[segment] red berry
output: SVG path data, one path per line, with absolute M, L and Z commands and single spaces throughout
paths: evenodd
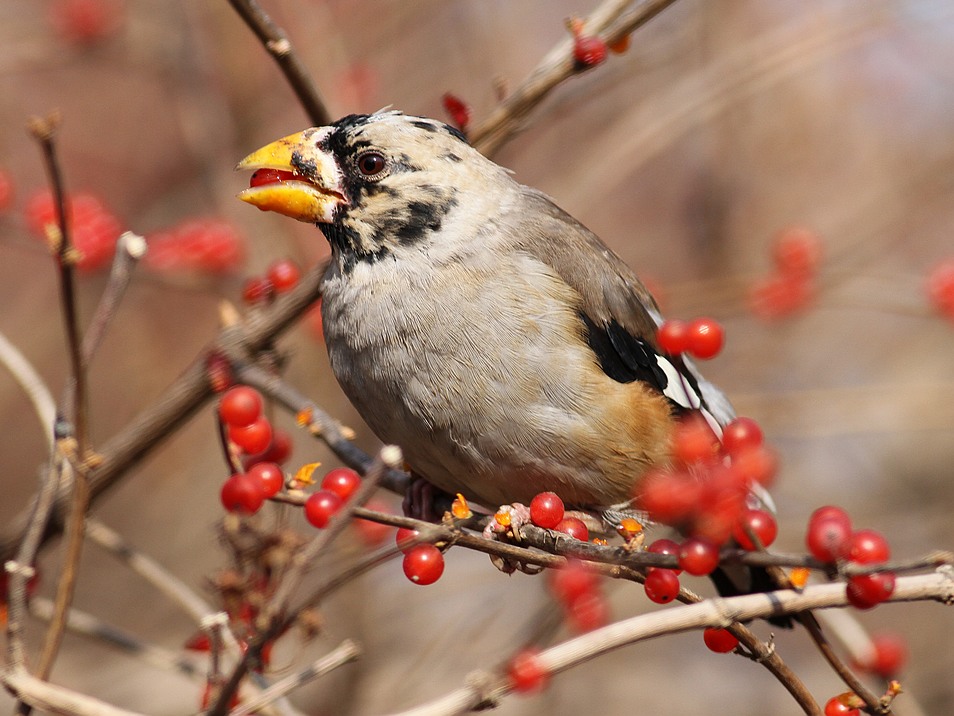
M 230 389 L 222 395 L 219 404 L 219 415 L 223 422 L 230 426 L 243 427 L 255 422 L 262 415 L 263 403 L 261 394 L 255 389 L 248 386 L 237 386 Z
M 281 468 L 278 464 L 271 462 L 260 462 L 248 468 L 247 474 L 260 482 L 261 489 L 265 498 L 268 498 L 278 493 L 283 488 L 285 477 Z
M 935 267 L 927 277 L 926 289 L 930 300 L 935 309 L 948 318 L 954 320 L 954 259 L 948 259 Z
M 763 446 L 756 446 L 741 450 L 732 456 L 732 469 L 738 473 L 748 484 L 757 483 L 764 486 L 771 484 L 778 470 L 778 459 L 776 454 L 771 450 Z
M 850 518 L 841 508 L 829 506 L 816 509 L 809 520 L 806 536 L 806 545 L 813 556 L 821 562 L 833 562 L 843 557 L 852 533 Z
M 253 454 L 262 452 L 268 448 L 272 438 L 272 429 L 270 423 L 263 415 L 249 424 L 244 426 L 228 425 L 228 439 L 233 442 L 247 454 Z
M 275 292 L 275 288 L 269 280 L 265 277 L 253 277 L 246 280 L 243 285 L 242 298 L 245 303 L 251 305 L 263 304 L 272 298 Z
M 553 528 L 557 531 L 562 532 L 575 539 L 582 541 L 588 541 L 589 537 L 588 529 L 585 523 L 578 518 L 572 517 L 565 517 Z
M 201 652 L 207 652 L 211 651 L 211 641 L 208 634 L 204 631 L 197 631 L 190 637 L 186 641 L 183 646 L 186 650 Z
M 733 456 L 743 451 L 761 446 L 764 438 L 762 430 L 756 421 L 747 417 L 737 417 L 725 426 L 723 430 L 722 441 L 723 449 L 726 454 Z
M 766 548 L 774 542 L 778 530 L 776 521 L 773 515 L 766 511 L 755 509 L 748 509 L 742 516 L 733 529 L 733 536 L 736 542 L 745 550 L 755 550 L 756 546 L 749 536 L 749 531 L 753 532 L 760 542 L 762 547 Z
M 320 486 L 322 490 L 327 490 L 336 494 L 340 497 L 342 501 L 346 500 L 361 486 L 361 478 L 359 474 L 350 468 L 343 467 L 331 470 L 323 478 Z
M 50 19 L 56 30 L 64 39 L 83 45 L 93 44 L 108 37 L 118 29 L 122 21 L 122 4 L 116 0 L 55 0 L 50 7 Z
M 542 528 L 549 529 L 555 528 L 563 518 L 565 510 L 563 501 L 558 495 L 552 492 L 543 492 L 536 495 L 530 503 L 530 518 L 533 524 Z
M 165 231 L 148 236 L 149 250 L 144 259 L 146 265 L 156 271 L 177 272 L 193 272 L 211 274 L 224 274 L 236 271 L 244 261 L 245 241 L 241 234 L 227 221 L 214 217 L 200 217 L 187 219 Z
M 224 482 L 220 494 L 222 504 L 228 511 L 246 514 L 254 514 L 260 509 L 264 502 L 265 498 L 259 481 L 245 473 L 239 473 L 233 475 Z
M 353 523 L 358 534 L 365 544 L 372 547 L 376 547 L 382 545 L 391 535 L 395 531 L 392 526 L 383 524 L 372 520 L 360 518 L 356 518 Z M 388 505 L 381 501 L 373 499 L 366 504 L 367 508 L 380 512 L 386 513 L 390 513 L 390 509 Z
M 605 626 L 609 619 L 609 609 L 607 600 L 599 590 L 592 590 L 581 595 L 566 606 L 566 619 L 571 629 L 576 632 L 583 633 Z
M 854 532 L 850 537 L 847 543 L 846 554 L 846 560 L 860 564 L 870 564 L 886 562 L 890 557 L 890 548 L 886 540 L 879 532 L 869 529 L 863 529 Z
M 419 535 L 419 531 L 402 527 L 397 530 L 395 537 L 395 540 L 398 547 L 402 552 L 405 552 L 417 545 L 410 542 Z
M 814 286 L 810 277 L 794 274 L 774 274 L 755 283 L 751 288 L 749 294 L 749 304 L 752 311 L 758 318 L 769 321 L 791 316 L 806 307 L 814 296 Z
M 700 359 L 711 359 L 721 351 L 724 343 L 724 330 L 718 322 L 710 318 L 697 318 L 690 322 L 688 327 L 689 351 L 692 355 Z
M 655 603 L 664 604 L 671 602 L 678 596 L 680 588 L 679 578 L 674 570 L 659 568 L 649 568 L 644 584 L 644 589 L 647 597 Z
M 665 524 L 676 526 L 688 521 L 696 513 L 702 493 L 702 485 L 694 476 L 684 473 L 653 470 L 639 483 L 635 497 L 635 504 L 637 508 L 648 513 L 652 520 Z
M 860 710 L 852 706 L 848 705 L 849 701 L 854 701 L 859 699 L 853 692 L 846 692 L 846 693 L 833 697 L 826 703 L 824 711 L 824 716 L 862 716 Z
M 657 342 L 662 350 L 671 355 L 678 355 L 688 351 L 690 343 L 689 332 L 689 323 L 678 319 L 671 319 L 663 322 L 657 329 Z
M 707 647 L 712 651 L 718 653 L 727 653 L 732 651 L 738 646 L 739 642 L 737 638 L 730 632 L 726 629 L 714 628 L 706 628 L 703 633 L 704 641 Z
M 442 102 L 444 108 L 451 118 L 453 122 L 461 131 L 466 132 L 469 126 L 471 118 L 471 110 L 470 106 L 457 96 L 448 92 L 443 95 Z
M 304 512 L 306 520 L 312 525 L 317 528 L 324 528 L 328 523 L 334 514 L 339 510 L 342 505 L 342 499 L 336 494 L 326 490 L 320 490 L 311 494 L 304 503 Z
M 429 585 L 437 581 L 444 571 L 444 558 L 440 550 L 432 544 L 418 544 L 405 552 L 403 563 L 403 570 L 407 578 L 417 585 Z
M 266 274 L 268 279 L 274 287 L 276 293 L 283 293 L 288 291 L 298 284 L 301 277 L 301 271 L 297 264 L 289 259 L 281 259 L 274 262 L 268 267 Z
M 307 327 L 314 338 L 320 341 L 324 341 L 323 319 L 321 309 L 321 299 L 314 303 L 308 310 L 305 318 Z
M 689 538 L 681 545 L 678 557 L 680 567 L 688 573 L 695 576 L 703 576 L 712 573 L 719 564 L 719 550 L 717 546 L 708 540 L 701 538 Z
M 7 171 L 0 169 L 0 214 L 9 209 L 13 202 L 14 192 L 14 186 L 13 181 L 10 175 Z
M 289 458 L 292 452 L 293 445 L 291 436 L 288 431 L 280 429 L 273 429 L 271 442 L 265 451 L 245 456 L 243 461 L 247 470 L 251 466 L 260 462 L 272 462 L 280 465 L 285 463 Z
M 79 254 L 76 265 L 81 270 L 95 270 L 110 264 L 115 251 L 115 245 L 121 233 L 121 226 L 119 222 L 96 196 L 86 193 L 78 193 L 65 198 L 66 215 L 72 242 Z M 51 193 L 47 190 L 36 193 L 27 200 L 24 211 L 28 227 L 37 238 L 46 240 L 46 225 L 59 226 L 59 216 Z
M 585 594 L 595 591 L 599 583 L 598 576 L 583 563 L 575 559 L 568 559 L 564 566 L 550 571 L 549 587 L 551 591 L 558 600 L 565 605 L 570 604 Z
M 680 545 L 674 541 L 669 539 L 662 538 L 656 540 L 647 547 L 647 552 L 661 554 L 670 555 L 678 557 Z M 676 575 L 681 574 L 682 569 L 671 569 Z
M 513 657 L 507 667 L 507 675 L 514 690 L 523 693 L 530 693 L 542 690 L 549 681 L 550 674 L 546 667 L 542 664 L 539 650 L 535 648 L 526 648 Z
M 895 575 L 890 572 L 860 575 L 849 578 L 846 593 L 849 603 L 856 608 L 864 610 L 872 608 L 890 597 L 895 587 Z
M 775 239 L 772 249 L 773 258 L 778 269 L 783 275 L 792 275 L 803 276 L 815 273 L 819 264 L 822 252 L 821 242 L 817 234 L 812 230 L 802 227 L 791 227 L 780 232 Z
M 698 413 L 693 413 L 678 422 L 676 426 L 673 438 L 673 457 L 684 465 L 691 465 L 697 463 L 711 463 L 717 460 L 719 456 L 719 441 L 709 424 Z
M 896 677 L 903 669 L 908 657 L 908 649 L 904 638 L 897 634 L 883 633 L 872 636 L 872 647 L 870 653 L 863 659 L 859 665 L 864 670 L 877 675 L 887 680 Z
M 593 67 L 605 61 L 607 53 L 607 48 L 605 42 L 597 36 L 587 35 L 583 35 L 581 31 L 574 31 L 574 37 L 573 56 L 575 61 L 580 65 L 586 67 Z

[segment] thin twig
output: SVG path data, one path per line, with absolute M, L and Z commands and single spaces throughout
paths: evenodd
M 43 379 L 37 372 L 23 354 L 0 332 L 0 365 L 4 366 L 28 397 L 40 422 L 42 431 L 50 449 L 52 449 L 54 440 L 53 433 L 53 427 L 56 417 L 56 404 L 50 391 Z
M 191 677 L 201 677 L 203 672 L 194 662 L 173 651 L 153 644 L 145 643 L 135 636 L 88 613 L 78 610 L 74 606 L 68 613 L 67 630 L 73 633 L 103 642 L 134 656 L 152 666 Z M 38 596 L 30 599 L 30 612 L 32 616 L 47 621 L 53 616 L 53 602 Z
M 399 449 L 393 446 L 384 446 L 368 470 L 360 487 L 345 503 L 321 532 L 303 549 L 296 552 L 272 599 L 267 603 L 256 621 L 258 633 L 249 643 L 244 659 L 238 663 L 209 712 L 209 716 L 224 716 L 228 711 L 228 703 L 237 690 L 250 665 L 259 659 L 263 647 L 282 633 L 287 622 L 284 616 L 289 610 L 291 598 L 300 585 L 307 567 L 312 564 L 320 554 L 326 550 L 351 522 L 355 509 L 365 504 L 377 488 L 380 480 L 388 468 L 395 469 L 403 459 Z
M 33 676 L 22 667 L 0 672 L 0 680 L 8 690 L 24 703 L 43 712 L 57 714 L 64 716 L 145 716 L 139 713 L 121 709 L 105 702 L 72 690 L 54 685 Z
M 569 78 L 589 69 L 573 61 L 573 40 L 568 36 L 560 41 L 543 59 L 516 90 L 504 99 L 488 117 L 475 126 L 470 135 L 471 144 L 485 155 L 490 156 L 519 130 L 528 115 L 560 84 Z M 630 9 L 634 0 L 605 0 L 583 21 L 586 34 L 597 35 L 611 44 L 621 39 L 671 5 L 676 0 L 647 0 Z
M 843 584 L 812 585 L 801 592 L 789 590 L 727 598 L 710 599 L 696 604 L 653 612 L 617 622 L 574 638 L 543 651 L 539 655 L 540 663 L 548 673 L 556 674 L 622 646 L 662 635 L 710 627 L 720 628 L 734 622 L 848 605 Z M 425 705 L 403 712 L 398 716 L 447 716 L 464 713 L 489 700 L 498 699 L 512 689 L 506 678 L 481 673 L 468 677 L 469 684 Z M 947 566 L 931 574 L 898 578 L 891 601 L 910 601 L 932 599 L 954 605 L 954 574 Z
M 89 471 L 91 501 L 95 502 L 132 468 L 170 437 L 213 395 L 206 368 L 206 361 L 210 355 L 221 355 L 235 362 L 246 361 L 288 328 L 320 295 L 320 283 L 324 270 L 320 267 L 308 273 L 294 289 L 281 296 L 265 311 L 249 317 L 245 324 L 224 328 L 213 344 L 202 351 L 193 362 L 163 393 L 160 399 L 151 404 L 129 422 L 125 428 L 99 447 L 97 465 Z M 33 511 L 27 511 L 11 521 L 0 543 L 0 559 L 5 561 L 15 557 Z M 62 522 L 50 520 L 42 536 L 43 542 L 62 531 Z
M 317 126 L 328 125 L 332 119 L 315 84 L 293 48 L 286 34 L 262 9 L 255 0 L 229 0 L 230 4 L 259 39 L 265 48 L 277 63 L 312 123 Z
M 56 251 L 60 289 L 61 308 L 65 326 L 73 389 L 72 396 L 73 411 L 71 415 L 75 437 L 78 469 L 74 469 L 72 484 L 72 501 L 66 529 L 67 541 L 63 567 L 57 589 L 54 614 L 47 631 L 36 672 L 42 680 L 48 677 L 59 650 L 66 623 L 66 616 L 74 594 L 83 538 L 83 524 L 90 497 L 89 485 L 85 463 L 88 447 L 88 412 L 86 372 L 82 354 L 77 302 L 75 294 L 75 251 L 71 241 L 69 219 L 66 208 L 65 189 L 56 151 L 55 138 L 59 117 L 54 114 L 45 119 L 35 118 L 30 121 L 30 132 L 40 145 L 58 214 L 59 233 Z
M 317 660 L 304 669 L 276 682 L 258 696 L 247 700 L 229 713 L 229 716 L 246 716 L 270 704 L 277 699 L 297 688 L 341 666 L 357 659 L 360 655 L 361 651 L 357 644 L 350 640 L 345 640 L 333 651 Z
M 839 677 L 848 687 L 854 693 L 865 702 L 868 711 L 873 714 L 882 714 L 886 716 L 891 713 L 890 708 L 886 709 L 881 708 L 879 697 L 871 692 L 835 652 L 813 614 L 807 613 L 795 616 L 805 628 L 822 655 Z

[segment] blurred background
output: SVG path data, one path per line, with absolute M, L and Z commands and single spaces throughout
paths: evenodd
M 882 530 L 900 559 L 953 545 L 954 323 L 930 304 L 926 278 L 954 254 L 954 5 L 944 0 L 679 0 L 633 35 L 629 50 L 559 87 L 494 158 L 587 224 L 649 281 L 670 316 L 712 315 L 727 326 L 727 349 L 703 368 L 743 413 L 759 420 L 783 461 L 774 492 L 780 510 L 779 550 L 800 551 L 808 514 L 823 503 L 844 505 L 857 525 Z M 67 364 L 53 265 L 36 231 L 45 181 L 39 150 L 24 130 L 28 117 L 61 109 L 60 153 L 69 191 L 92 194 L 91 236 L 117 226 L 144 234 L 157 249 L 137 275 L 91 371 L 92 440 L 105 441 L 160 394 L 215 334 L 220 300 L 240 301 L 243 279 L 286 255 L 308 268 L 328 254 L 317 229 L 257 211 L 233 199 L 249 179 L 231 169 L 248 151 L 309 124 L 275 66 L 225 1 L 6 0 L 0 9 L 0 166 L 13 192 L 0 199 L 0 332 L 19 347 L 57 395 L 64 389 Z M 263 7 L 284 27 L 336 116 L 386 107 L 447 119 L 440 97 L 450 91 L 470 104 L 477 122 L 494 108 L 499 87 L 515 87 L 566 33 L 565 18 L 590 13 L 596 2 L 556 0 L 263 0 Z M 492 668 L 515 651 L 549 603 L 543 579 L 497 573 L 485 557 L 454 549 L 441 582 L 425 589 L 408 583 L 396 561 L 363 576 L 324 606 L 324 635 L 306 647 L 290 635 L 275 652 L 276 678 L 351 636 L 364 646 L 364 658 L 297 693 L 295 704 L 307 714 L 381 714 L 425 702 L 459 686 L 474 668 Z M 711 654 L 692 633 L 629 646 L 561 675 L 538 697 L 505 699 L 500 714 L 605 712 L 791 714 L 799 709 L 765 669 L 741 658 Z M 200 591 L 227 558 L 216 537 L 223 466 L 209 407 L 93 508 L 93 514 Z M 160 715 L 196 711 L 203 682 L 154 668 L 103 645 L 68 635 L 53 680 L 127 708 Z M 137 577 L 92 546 L 85 549 L 75 605 L 169 649 L 179 649 L 197 626 Z M 954 617 L 936 604 L 887 605 L 859 616 L 873 630 L 903 633 L 912 652 L 902 682 L 929 715 L 951 712 Z M 44 432 L 18 385 L 0 370 L 0 519 L 5 525 L 29 503 L 45 453 Z M 305 322 L 286 337 L 290 380 L 359 433 L 357 443 L 371 452 L 377 443 L 338 391 L 314 327 Z M 772 246 L 791 226 L 812 232 L 824 247 L 820 270 L 803 308 L 787 311 L 764 285 L 773 274 Z M 776 634 L 777 649 L 821 701 L 844 690 L 802 632 Z M 617 619 L 654 608 L 634 584 L 607 585 Z M 80 279 L 82 315 L 88 317 L 105 285 L 106 270 L 90 267 Z M 291 465 L 334 458 L 315 441 L 297 432 Z M 42 555 L 40 595 L 52 595 L 60 557 L 56 543 Z M 903 695 L 895 713 L 919 713 Z

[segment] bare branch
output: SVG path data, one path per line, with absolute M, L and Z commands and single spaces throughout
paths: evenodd
M 229 716 L 245 716 L 259 710 L 293 690 L 343 665 L 359 658 L 361 651 L 357 644 L 349 640 L 345 640 L 333 651 L 317 660 L 304 669 L 276 682 L 258 696 L 247 700 L 235 709 L 229 712 Z
M 228 0 L 231 5 L 254 33 L 279 66 L 311 121 L 315 126 L 328 125 L 332 119 L 318 90 L 308 72 L 294 51 L 291 43 L 284 31 L 272 21 L 255 0 Z
M 473 146 L 489 157 L 517 132 L 528 115 L 560 84 L 569 78 L 589 68 L 581 67 L 573 60 L 573 42 L 568 36 L 557 44 L 514 92 L 504 99 L 488 117 L 474 127 L 469 136 Z M 584 26 L 587 33 L 597 35 L 610 43 L 618 41 L 671 5 L 676 0 L 647 0 L 631 8 L 634 0 L 605 0 L 585 20 Z
M 802 592 L 787 590 L 722 599 L 710 599 L 697 604 L 653 612 L 617 622 L 574 638 L 543 651 L 539 656 L 542 665 L 549 672 L 555 674 L 622 646 L 662 635 L 712 627 L 721 628 L 733 622 L 818 609 L 848 606 L 843 584 L 826 584 L 808 587 Z M 464 713 L 485 702 L 488 698 L 497 699 L 512 690 L 505 678 L 477 672 L 468 678 L 469 684 L 434 701 L 394 716 L 447 716 Z M 946 604 L 954 604 L 954 574 L 948 566 L 929 574 L 898 578 L 891 601 L 936 600 Z

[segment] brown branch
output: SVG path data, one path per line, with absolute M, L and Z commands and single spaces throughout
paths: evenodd
M 209 712 L 208 716 L 224 716 L 228 711 L 228 706 L 250 666 L 258 661 L 264 646 L 281 634 L 289 623 L 287 615 L 293 594 L 299 587 L 308 567 L 328 548 L 350 523 L 355 510 L 364 505 L 376 489 L 381 478 L 388 468 L 392 469 L 403 460 L 400 450 L 393 446 L 385 446 L 379 452 L 359 489 L 352 495 L 332 518 L 328 525 L 303 549 L 296 552 L 273 597 L 265 606 L 256 621 L 258 632 L 249 642 L 245 657 L 236 665 Z
M 86 460 L 88 445 L 88 396 L 85 364 L 83 357 L 75 289 L 75 250 L 71 242 L 69 218 L 67 214 L 65 189 L 56 151 L 55 136 L 60 117 L 54 114 L 45 119 L 33 118 L 30 122 L 30 132 L 40 145 L 58 216 L 58 232 L 56 250 L 62 315 L 64 320 L 71 374 L 73 411 L 68 417 L 72 419 L 76 448 L 77 464 L 73 472 L 71 506 L 66 528 L 67 542 L 63 566 L 57 588 L 54 613 L 47 631 L 36 671 L 39 678 L 46 679 L 49 675 L 59 650 L 65 630 L 68 610 L 73 598 L 83 540 L 83 523 L 90 499 Z
M 557 44 L 514 92 L 504 99 L 488 117 L 474 127 L 470 134 L 471 144 L 487 156 L 491 156 L 520 129 L 525 119 L 559 84 L 589 68 L 579 66 L 574 60 L 572 39 L 567 37 Z M 676 0 L 647 0 L 631 8 L 632 0 L 605 0 L 585 20 L 584 27 L 587 34 L 598 35 L 609 44 L 615 43 L 657 15 Z
M 848 604 L 843 586 L 839 584 L 812 585 L 801 592 L 788 590 L 721 599 L 710 599 L 697 604 L 652 612 L 608 625 L 544 650 L 539 656 L 540 662 L 549 673 L 556 674 L 620 647 L 659 636 L 710 627 L 721 628 L 732 622 L 803 612 L 807 610 L 844 607 Z M 509 693 L 513 689 L 506 678 L 480 672 L 467 677 L 468 684 L 432 702 L 404 712 L 399 716 L 439 716 L 463 713 Z M 954 604 L 954 575 L 948 567 L 931 574 L 904 577 L 897 580 L 895 592 L 888 601 L 911 601 L 933 599 L 946 604 Z
M 289 83 L 310 120 L 316 126 L 328 125 L 332 119 L 316 86 L 306 69 L 294 51 L 291 43 L 284 31 L 272 21 L 255 0 L 229 0 L 230 4 L 253 32 L 276 62 Z
M 182 426 L 213 394 L 207 375 L 206 362 L 210 355 L 221 355 L 234 362 L 246 362 L 288 328 L 320 295 L 320 282 L 324 269 L 320 267 L 307 274 L 295 289 L 279 297 L 269 309 L 249 318 L 244 324 L 223 329 L 216 340 L 206 349 L 202 351 L 178 379 L 164 391 L 160 399 L 146 408 L 121 431 L 99 447 L 97 465 L 89 471 L 90 495 L 92 504 L 118 482 L 134 467 Z M 0 557 L 4 561 L 14 558 L 29 523 L 30 511 L 14 519 L 0 541 Z M 55 514 L 44 529 L 41 543 L 62 531 L 62 523 Z

